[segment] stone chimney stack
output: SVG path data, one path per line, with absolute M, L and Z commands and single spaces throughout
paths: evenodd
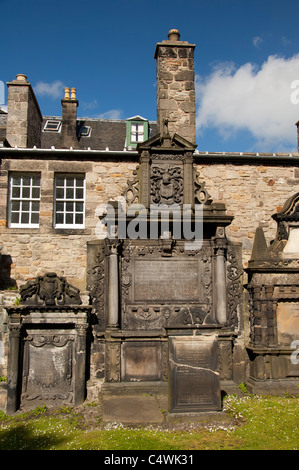
M 168 130 L 171 136 L 176 133 L 188 140 L 192 143 L 196 144 L 195 103 L 194 61 L 194 53 L 195 45 L 181 40 L 179 30 L 173 29 L 168 32 L 168 39 L 156 44 L 155 58 L 157 62 L 157 120 L 160 132 L 163 133 L 163 125 L 166 119 L 168 126 Z
M 74 148 L 78 148 L 77 127 L 77 113 L 78 101 L 76 98 L 76 88 L 65 88 L 64 90 L 65 94 L 64 99 L 61 100 L 62 106 L 62 119 L 61 142 L 61 148 L 68 148 L 72 147 Z
M 26 74 L 18 74 L 15 80 L 7 83 L 8 89 L 7 121 L 6 138 L 11 147 L 17 146 L 23 148 L 41 147 L 41 135 L 42 115 L 37 101 L 31 85 L 27 80 Z

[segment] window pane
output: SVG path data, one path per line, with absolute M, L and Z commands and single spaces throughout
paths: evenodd
M 11 223 L 19 223 L 19 212 L 12 212 L 11 215 Z
M 26 199 L 30 198 L 30 187 L 23 187 L 22 190 L 22 198 L 28 198 Z
M 32 189 L 32 198 L 37 199 L 41 198 L 40 197 L 40 188 L 35 187 L 33 188 Z
M 62 186 L 63 188 L 64 184 L 64 177 L 62 176 L 57 176 L 56 179 L 56 186 Z
M 79 187 L 84 187 L 84 179 L 80 177 L 81 178 L 77 178 L 76 181 L 76 186 Z
M 66 180 L 66 186 L 69 187 L 74 187 L 74 178 L 72 177 L 67 177 Z
M 79 202 L 79 204 L 77 201 L 76 206 L 76 212 L 83 212 L 83 208 L 84 208 L 83 202 Z
M 77 187 L 76 192 L 76 199 L 83 199 L 84 193 L 83 189 L 79 188 L 79 190 Z
M 63 224 L 63 214 L 61 213 L 56 213 L 56 224 Z
M 66 199 L 73 199 L 74 197 L 74 189 L 72 188 L 67 188 L 66 191 Z
M 64 197 L 64 189 L 62 188 L 56 188 L 56 198 L 59 199 L 63 199 Z
M 69 212 L 73 212 L 74 208 L 73 206 L 73 202 L 67 202 L 66 205 L 66 211 Z
M 29 224 L 29 212 L 23 212 L 21 216 L 21 223 L 24 224 Z
M 31 180 L 30 176 L 23 176 L 22 181 L 23 179 L 23 186 L 30 186 L 30 180 Z
M 20 204 L 22 204 L 18 201 L 13 201 L 11 204 L 11 211 L 18 212 L 20 211 Z
M 31 215 L 31 223 L 34 224 L 38 224 L 39 222 L 39 213 L 37 213 L 33 212 Z
M 39 202 L 32 202 L 32 211 L 35 212 L 39 212 Z
M 21 181 L 21 177 L 16 175 L 12 176 L 12 184 L 18 186 L 20 186 Z
M 20 187 L 13 187 L 12 190 L 12 197 L 15 198 L 20 198 Z
M 40 187 L 40 177 L 38 176 L 33 176 L 32 179 L 32 185 L 38 187 Z
M 73 214 L 67 213 L 66 216 L 66 224 L 72 225 L 73 223 Z
M 56 211 L 59 212 L 63 212 L 64 208 L 64 203 L 62 202 L 57 202 L 56 205 Z
M 30 208 L 30 202 L 24 202 L 23 200 L 22 205 L 22 212 L 29 212 Z
M 77 224 L 81 224 L 82 226 L 83 222 L 83 214 L 76 214 L 75 219 L 75 223 Z

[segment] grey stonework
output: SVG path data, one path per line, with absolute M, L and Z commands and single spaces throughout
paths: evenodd
M 157 44 L 156 52 L 157 76 L 157 123 L 149 124 L 153 131 L 148 140 L 139 144 L 136 151 L 125 151 L 126 122 L 79 120 L 76 115 L 78 102 L 73 95 L 62 100 L 61 133 L 40 132 L 41 116 L 31 86 L 23 75 L 9 84 L 9 103 L 6 119 L 6 137 L 1 148 L 0 201 L 1 264 L 0 269 L 0 376 L 8 376 L 8 382 L 0 388 L 0 408 L 12 413 L 19 409 L 28 409 L 42 403 L 74 406 L 86 399 L 103 403 L 104 420 L 131 422 L 133 416 L 153 422 L 174 419 L 178 413 L 182 415 L 221 409 L 221 393 L 236 393 L 241 382 L 246 382 L 251 390 L 258 393 L 297 393 L 299 364 L 291 360 L 294 342 L 299 341 L 298 319 L 299 283 L 298 207 L 299 203 L 298 154 L 208 153 L 196 150 L 193 45 L 181 40 L 177 30 L 171 30 L 168 39 Z M 186 204 L 190 206 L 191 222 L 195 222 L 196 208 L 202 208 L 203 222 L 202 245 L 196 249 L 187 249 L 184 236 L 174 237 L 176 219 L 172 221 L 166 238 L 159 221 L 155 238 L 135 239 L 120 234 L 119 220 L 113 227 L 114 236 L 108 235 L 102 222 L 107 204 L 118 214 L 118 197 L 126 201 L 128 209 L 139 203 L 145 208 L 145 221 L 148 229 L 151 204 L 177 205 L 180 214 Z M 41 180 L 39 226 L 35 228 L 9 228 L 9 181 L 11 174 L 37 172 Z M 57 174 L 85 176 L 85 223 L 83 228 L 54 228 L 54 180 Z M 87 123 L 92 126 L 92 138 L 78 136 L 78 129 Z M 151 397 L 150 410 L 134 408 L 145 397 Z M 168 411 L 164 415 L 153 406 L 154 401 Z M 132 214 L 125 221 L 126 230 L 134 218 Z M 47 371 L 39 366 L 45 361 Z

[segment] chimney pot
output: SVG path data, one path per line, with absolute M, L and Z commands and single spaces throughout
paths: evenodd
M 18 81 L 22 81 L 27 82 L 27 76 L 24 74 L 18 74 L 17 73 L 16 78 Z
M 171 41 L 180 41 L 180 34 L 178 30 L 176 29 L 171 29 L 168 34 L 168 39 Z
M 71 100 L 76 100 L 76 88 L 71 88 Z
M 64 87 L 64 94 L 65 92 L 64 98 L 65 100 L 69 100 L 70 98 L 70 89 L 66 87 L 65 89 Z

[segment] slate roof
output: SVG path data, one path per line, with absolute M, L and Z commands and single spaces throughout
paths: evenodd
M 126 144 L 126 120 L 108 120 L 100 119 L 78 118 L 77 121 L 77 131 L 79 148 L 83 150 L 90 148 L 92 150 L 106 150 L 107 148 L 111 151 L 123 151 Z M 42 131 L 41 142 L 41 148 L 50 148 L 53 146 L 58 149 L 61 134 L 57 132 Z M 157 122 L 150 121 L 150 136 L 155 136 L 158 132 Z M 82 126 L 91 127 L 90 137 L 80 136 L 80 130 Z M 61 121 L 61 117 L 44 116 L 42 129 L 48 119 Z
M 92 150 L 99 150 L 122 151 L 125 149 L 126 141 L 126 120 L 112 120 L 83 118 L 77 118 L 77 132 L 79 149 L 86 150 L 90 148 Z M 58 148 L 60 147 L 61 132 L 43 131 L 45 125 L 48 120 L 62 121 L 62 116 L 43 116 L 42 130 L 41 135 L 41 148 L 45 149 L 53 147 Z M 7 113 L 3 112 L 0 112 L 0 141 L 4 147 L 5 145 Z M 150 137 L 152 137 L 158 133 L 157 123 L 153 121 L 149 121 L 150 133 Z M 82 126 L 91 127 L 90 137 L 80 136 L 80 130 Z

